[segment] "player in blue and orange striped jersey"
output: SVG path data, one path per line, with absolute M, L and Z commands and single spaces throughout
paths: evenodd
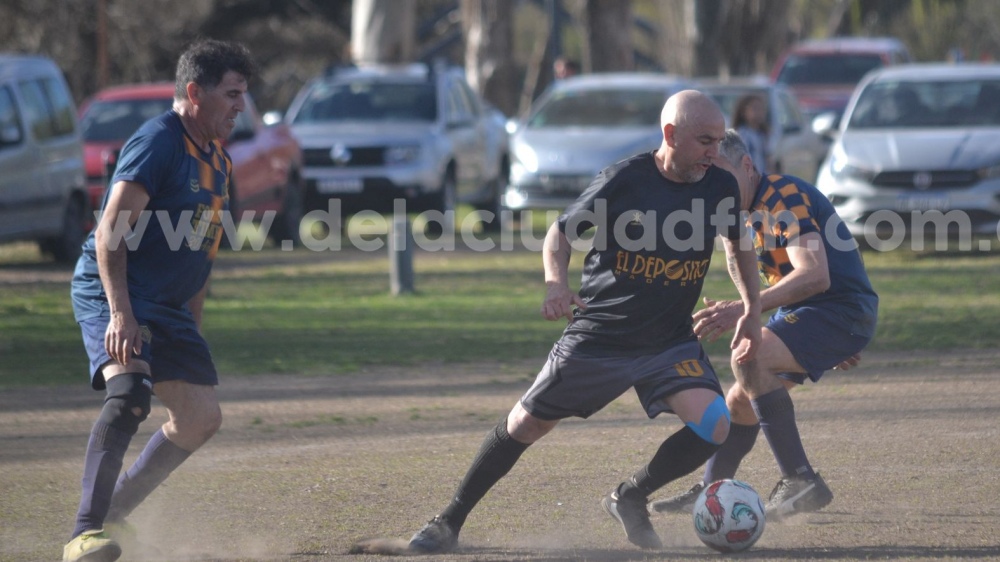
M 755 167 L 743 142 L 735 130 L 728 130 L 714 163 L 737 177 L 748 229 L 753 233 L 761 280 L 761 309 L 776 310 L 763 330 L 761 347 L 754 362 L 744 365 L 732 362 L 737 381 L 727 392 L 727 404 L 732 414 L 730 433 L 725 443 L 708 462 L 702 482 L 678 496 L 650 503 L 652 510 L 662 512 L 689 511 L 702 487 L 719 479 L 733 478 L 741 461 L 752 448 L 760 431 L 764 432 L 782 475 L 767 504 L 768 520 L 779 520 L 795 513 L 815 511 L 832 502 L 832 492 L 808 461 L 798 430 L 789 389 L 809 379 L 816 383 L 827 369 L 848 369 L 859 362 L 859 352 L 873 339 L 879 299 L 870 284 L 858 248 L 828 199 L 815 187 L 799 178 L 776 174 L 763 177 Z M 732 328 L 743 309 L 739 301 L 715 301 L 705 298 L 706 307 L 693 315 L 696 335 L 710 341 Z
M 200 332 L 201 312 L 212 264 L 223 233 L 221 213 L 227 210 L 232 161 L 220 142 L 232 132 L 237 115 L 245 109 L 244 93 L 256 67 L 244 45 L 208 40 L 195 43 L 178 59 L 173 109 L 144 123 L 124 145 L 97 226 L 86 241 L 73 278 L 71 292 L 74 311 L 90 361 L 91 387 L 107 393 L 101 413 L 92 429 L 84 462 L 81 499 L 71 540 L 64 548 L 63 561 L 113 561 L 121 555 L 120 535 L 131 535 L 124 518 L 221 426 L 221 413 L 215 390 L 218 379 L 209 349 Z M 170 419 L 151 438 L 133 465 L 120 475 L 124 455 L 141 422 L 147 418 L 154 392 L 166 408 Z

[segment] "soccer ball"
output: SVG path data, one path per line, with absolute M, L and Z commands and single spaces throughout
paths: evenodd
M 712 483 L 704 488 L 694 504 L 693 513 L 694 528 L 701 541 L 711 548 L 724 553 L 738 552 L 750 548 L 762 535 L 765 525 L 765 512 L 763 503 L 759 495 L 749 484 L 737 480 L 723 479 Z

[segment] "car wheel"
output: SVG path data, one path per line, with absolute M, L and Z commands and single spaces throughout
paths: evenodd
M 280 246 L 286 240 L 291 242 L 294 248 L 301 244 L 300 229 L 301 222 L 305 214 L 305 203 L 301 183 L 297 175 L 290 177 L 286 190 L 281 212 L 273 223 L 270 234 L 273 241 Z
M 82 245 L 87 235 L 85 230 L 87 207 L 84 203 L 82 196 L 71 195 L 64 210 L 61 233 L 57 236 L 43 240 L 41 246 L 43 252 L 51 255 L 58 263 L 69 263 L 74 261 L 81 255 Z

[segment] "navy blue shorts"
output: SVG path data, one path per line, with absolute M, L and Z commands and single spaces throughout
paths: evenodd
M 699 341 L 686 341 L 670 348 L 659 354 L 634 357 L 596 357 L 565 349 L 557 342 L 550 352 L 548 359 L 531 387 L 521 398 L 521 404 L 531 415 L 544 420 L 558 420 L 573 416 L 586 418 L 606 406 L 633 386 L 649 418 L 671 411 L 662 399 L 688 388 L 708 388 L 723 396 L 719 380 Z
M 818 381 L 825 371 L 834 367 L 862 350 L 870 343 L 872 337 L 853 333 L 852 328 L 858 325 L 860 313 L 856 313 L 844 306 L 832 304 L 826 305 L 812 305 L 799 307 L 789 311 L 781 309 L 771 317 L 765 327 L 770 330 L 784 343 L 798 363 L 805 369 L 807 373 L 786 373 L 778 374 L 781 378 L 802 384 L 807 376 L 814 382 Z
M 189 325 L 179 325 L 173 321 L 169 324 L 135 317 L 143 331 L 143 342 L 141 351 L 136 358 L 146 361 L 150 366 L 151 375 L 154 383 L 180 379 L 198 385 L 218 385 L 218 376 L 207 344 L 198 331 L 192 319 Z M 91 385 L 97 391 L 105 388 L 104 376 L 100 376 L 101 367 L 113 360 L 105 349 L 105 335 L 110 317 L 101 316 L 80 321 L 84 344 L 89 357 Z

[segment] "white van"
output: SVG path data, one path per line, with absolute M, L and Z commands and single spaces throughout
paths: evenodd
M 44 252 L 63 262 L 74 261 L 79 254 L 90 209 L 86 197 L 83 152 L 75 105 L 61 71 L 50 59 L 40 56 L 0 54 L 0 242 L 20 240 L 37 240 Z

